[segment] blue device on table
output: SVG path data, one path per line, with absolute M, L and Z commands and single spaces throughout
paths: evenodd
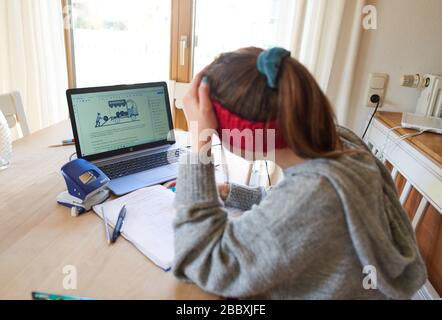
M 71 213 L 73 216 L 77 216 L 92 209 L 92 207 L 103 202 L 109 198 L 109 191 L 106 187 L 110 180 L 100 169 L 93 164 L 83 159 L 77 159 L 68 163 L 61 168 L 61 173 L 65 180 L 68 190 L 60 194 L 57 198 L 58 203 L 72 209 Z

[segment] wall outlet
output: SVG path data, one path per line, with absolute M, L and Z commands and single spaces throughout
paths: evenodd
M 376 103 L 371 102 L 371 97 L 376 94 L 380 96 L 379 108 L 381 108 L 384 102 L 389 76 L 388 74 L 378 73 L 371 73 L 369 76 L 367 92 L 365 103 L 366 107 L 374 108 L 376 107 Z

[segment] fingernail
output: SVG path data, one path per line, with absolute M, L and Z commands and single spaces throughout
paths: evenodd
M 204 84 L 208 84 L 209 80 L 208 76 L 204 76 L 202 79 L 202 83 Z

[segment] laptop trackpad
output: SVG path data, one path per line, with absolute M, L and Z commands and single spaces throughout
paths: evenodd
M 139 181 L 142 183 L 148 183 L 153 182 L 160 181 L 165 178 L 174 175 L 176 175 L 177 171 L 173 166 L 166 166 L 164 167 L 159 168 L 152 170 L 139 173 L 138 173 L 132 176 L 135 180 Z
M 174 164 L 152 170 L 139 173 L 116 179 L 111 181 L 108 186 L 112 191 L 115 195 L 120 196 L 144 187 L 150 186 L 156 184 L 162 183 L 172 179 L 176 178 L 177 174 L 177 165 Z
M 133 176 L 128 176 L 124 177 L 112 180 L 111 181 L 108 186 L 108 187 L 115 195 L 120 196 L 132 191 L 142 188 L 146 186 L 146 184 L 141 181 L 136 179 L 135 180 Z

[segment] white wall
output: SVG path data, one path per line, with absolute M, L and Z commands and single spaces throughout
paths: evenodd
M 419 93 L 416 89 L 401 87 L 399 83 L 401 75 L 405 74 L 426 73 L 442 74 L 442 0 L 372 0 L 367 2 L 376 6 L 378 15 L 378 30 L 364 30 L 363 33 L 350 105 L 349 125 L 359 133 L 363 130 L 367 118 L 373 109 L 365 107 L 366 90 L 369 73 L 375 72 L 388 73 L 390 77 L 386 95 L 385 106 L 380 110 L 391 111 L 410 111 L 414 113 Z

